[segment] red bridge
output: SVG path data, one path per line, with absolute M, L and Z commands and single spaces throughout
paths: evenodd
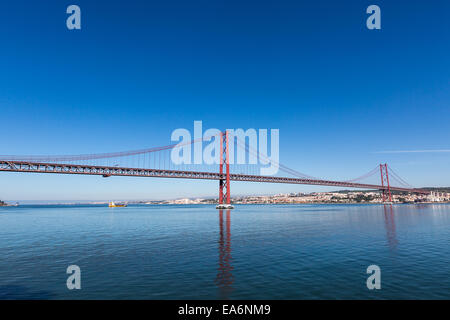
M 220 160 L 218 165 L 175 165 L 168 158 L 170 151 L 183 144 L 171 145 L 162 147 L 125 152 L 68 156 L 0 156 L 0 171 L 7 172 L 47 173 L 70 174 L 99 175 L 104 177 L 119 176 L 152 177 L 219 180 L 219 204 L 230 204 L 230 181 L 239 181 L 329 186 L 381 190 L 384 202 L 392 201 L 391 191 L 399 191 L 426 195 L 431 192 L 412 187 L 407 183 L 386 164 L 381 164 L 366 174 L 355 179 L 344 181 L 338 181 L 315 178 L 296 171 L 278 163 L 279 170 L 291 176 L 269 176 L 254 174 L 255 165 L 235 165 L 237 173 L 231 172 L 230 167 L 234 164 L 230 160 L 230 145 L 232 137 L 226 131 L 216 136 L 190 141 L 183 145 L 192 145 L 212 138 L 217 139 L 220 146 Z M 259 157 L 268 158 L 264 154 L 255 151 L 243 141 L 236 137 L 236 141 L 231 142 L 244 149 L 247 154 L 252 153 Z M 359 182 L 378 174 L 381 178 L 381 184 L 365 183 Z M 395 181 L 398 185 L 392 185 L 391 180 Z M 120 165 L 118 162 L 125 163 L 129 165 Z M 134 165 L 129 166 L 130 159 Z M 97 162 L 106 162 L 101 165 Z

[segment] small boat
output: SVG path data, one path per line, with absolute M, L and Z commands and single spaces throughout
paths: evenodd
M 108 206 L 111 207 L 126 207 L 127 205 L 126 203 L 118 204 L 117 204 L 112 201 L 110 201 Z

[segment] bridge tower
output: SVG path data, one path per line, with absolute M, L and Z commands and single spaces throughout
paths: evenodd
M 388 202 L 386 201 L 392 202 L 389 179 L 388 171 L 388 167 L 386 163 L 384 164 L 380 164 L 381 182 L 382 188 L 383 186 L 382 193 L 382 198 L 383 202 Z
M 220 174 L 221 178 L 219 181 L 219 205 L 215 208 L 220 209 L 234 209 L 230 202 L 230 183 L 229 160 L 229 135 L 228 131 L 226 131 L 221 133 L 220 138 Z

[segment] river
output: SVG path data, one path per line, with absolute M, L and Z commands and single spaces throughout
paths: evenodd
M 231 211 L 218 211 L 211 205 L 131 205 L 125 208 L 110 208 L 98 205 L 60 206 L 25 206 L 0 208 L 0 299 L 450 299 L 450 204 L 397 205 L 330 205 L 238 205 Z M 369 274 L 365 271 L 369 265 L 378 265 L 381 271 L 381 290 L 369 290 L 365 284 Z M 70 265 L 78 265 L 81 271 L 81 290 L 68 290 L 66 269 Z

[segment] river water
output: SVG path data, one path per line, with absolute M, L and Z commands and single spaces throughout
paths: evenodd
M 125 208 L 110 208 L 103 206 L 25 206 L 0 208 L 0 299 L 413 299 L 450 299 L 450 205 L 415 205 L 239 205 L 232 211 L 220 211 L 209 205 L 132 205 Z M 369 290 L 366 285 L 368 265 L 379 265 L 381 272 L 381 290 Z M 81 290 L 68 290 L 66 284 L 69 275 L 65 272 L 69 265 L 78 265 L 81 271 Z

